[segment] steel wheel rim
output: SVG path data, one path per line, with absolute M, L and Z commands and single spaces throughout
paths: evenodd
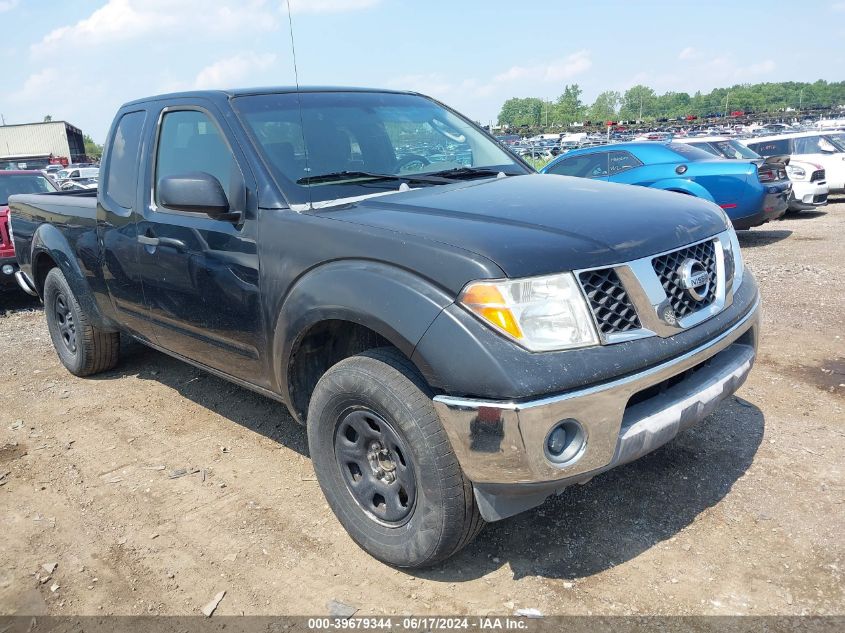
M 416 478 L 411 454 L 405 441 L 383 417 L 368 409 L 355 409 L 344 414 L 336 426 L 334 437 L 335 457 L 342 476 L 354 501 L 372 519 L 381 524 L 394 527 L 402 525 L 409 520 L 414 510 L 417 493 Z
M 58 293 L 55 298 L 54 313 L 59 330 L 60 337 L 66 349 L 71 353 L 75 354 L 77 350 L 76 331 L 76 326 L 72 310 L 70 308 L 66 299 L 62 293 Z

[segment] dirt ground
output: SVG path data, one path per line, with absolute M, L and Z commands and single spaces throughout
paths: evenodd
M 137 344 L 125 344 L 122 364 L 114 371 L 89 379 L 75 379 L 61 367 L 52 349 L 40 305 L 17 293 L 0 295 L 0 505 L 0 614 L 196 614 L 219 590 L 227 591 L 216 614 L 326 614 L 330 599 L 354 606 L 361 614 L 509 614 L 520 608 L 536 608 L 544 614 L 840 614 L 845 613 L 845 475 L 845 197 L 836 204 L 741 234 L 746 262 L 762 284 L 764 324 L 759 360 L 746 386 L 707 420 L 648 457 L 570 489 L 534 511 L 486 527 L 478 539 L 454 559 L 434 569 L 412 573 L 398 571 L 373 560 L 350 540 L 325 504 L 308 459 L 305 434 L 279 405 Z M 189 469 L 185 476 L 170 478 L 176 469 Z

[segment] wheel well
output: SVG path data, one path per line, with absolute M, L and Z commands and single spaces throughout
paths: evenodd
M 43 293 L 46 277 L 51 269 L 57 267 L 56 263 L 50 255 L 46 253 L 40 253 L 33 262 L 34 283 L 39 294 L 43 297 Z
M 375 347 L 391 346 L 389 341 L 374 331 L 360 324 L 342 320 L 327 320 L 315 324 L 301 336 L 290 358 L 287 377 L 292 409 L 298 420 L 305 421 L 312 393 L 321 376 L 332 366 L 346 358 Z

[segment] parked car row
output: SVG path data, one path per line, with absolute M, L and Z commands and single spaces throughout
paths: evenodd
M 750 160 L 729 161 L 691 145 L 673 142 L 665 143 L 644 141 L 614 144 L 570 151 L 543 167 L 541 173 L 581 177 L 642 186 L 690 195 L 718 204 L 729 216 L 735 229 L 747 229 L 781 217 L 786 212 L 792 187 L 783 164 L 762 162 L 758 164 Z
M 17 263 L 10 225 L 8 203 L 10 196 L 17 194 L 38 193 L 46 193 L 56 191 L 56 187 L 51 180 L 39 171 L 0 170 L 0 286 L 6 287 L 15 283 L 15 275 L 19 268 Z

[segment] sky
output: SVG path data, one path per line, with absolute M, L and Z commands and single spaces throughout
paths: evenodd
M 623 90 L 642 82 L 660 92 L 707 90 L 726 85 L 767 81 L 845 80 L 845 0 L 793 2 L 777 0 L 761 3 L 714 0 L 703 2 L 573 0 L 535 3 L 495 0 L 290 0 L 299 85 L 346 85 L 415 90 L 433 96 L 483 124 L 494 122 L 503 102 L 511 97 L 557 98 L 566 83 L 579 83 L 588 103 L 602 90 Z M 102 143 L 114 113 L 122 103 L 149 95 L 196 88 L 223 88 L 295 84 L 295 78 L 286 0 L 0 0 L 0 30 L 4 39 L 0 55 L 0 113 L 7 124 L 41 121 L 45 115 L 72 123 Z

